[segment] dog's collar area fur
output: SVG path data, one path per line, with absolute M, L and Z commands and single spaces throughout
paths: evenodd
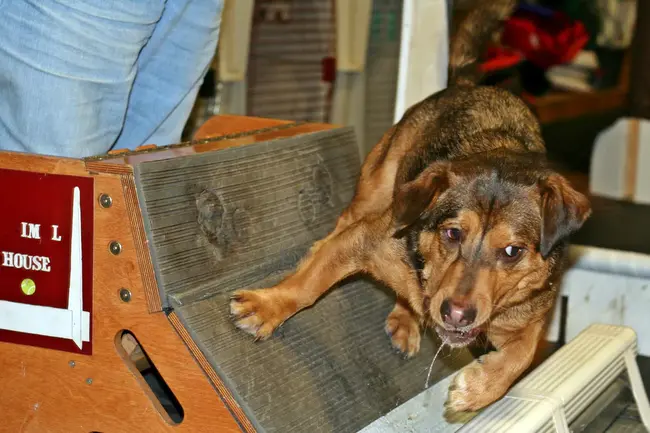
M 406 234 L 406 242 L 407 252 L 411 265 L 415 271 L 417 276 L 418 282 L 421 288 L 423 288 L 423 280 L 424 258 L 420 252 L 418 247 L 419 241 L 420 231 L 416 230 L 409 230 Z

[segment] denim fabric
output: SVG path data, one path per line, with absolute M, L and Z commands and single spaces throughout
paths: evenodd
M 112 148 L 132 148 L 149 143 L 163 145 L 178 142 L 204 75 L 208 68 L 216 46 L 223 0 L 0 0 L 0 149 L 72 157 L 80 157 L 104 153 Z

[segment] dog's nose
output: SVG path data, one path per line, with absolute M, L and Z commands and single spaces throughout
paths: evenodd
M 450 299 L 445 299 L 442 304 L 440 310 L 443 321 L 447 324 L 457 328 L 467 326 L 473 323 L 476 318 L 477 312 L 475 307 L 464 303 L 456 302 Z

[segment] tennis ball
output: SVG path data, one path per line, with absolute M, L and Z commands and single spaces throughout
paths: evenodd
M 24 279 L 21 283 L 21 289 L 23 293 L 29 296 L 29 295 L 33 295 L 35 293 L 36 287 L 34 282 L 32 279 L 26 278 L 28 279 Z

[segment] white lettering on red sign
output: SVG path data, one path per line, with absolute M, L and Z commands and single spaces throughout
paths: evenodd
M 42 256 L 33 256 L 25 254 L 3 251 L 2 252 L 2 267 L 8 267 L 35 271 L 50 272 L 50 258 Z
M 51 260 L 49 257 L 41 256 L 36 256 L 8 251 L 2 251 L 2 261 L 1 266 L 6 267 L 29 270 L 33 271 L 50 272 L 51 270 L 50 264 Z M 41 240 L 41 225 L 27 222 L 21 222 L 21 237 L 27 239 L 32 239 Z M 52 225 L 52 236 L 50 240 L 60 242 L 62 239 L 58 231 L 58 225 Z
M 58 233 L 58 225 L 52 225 L 52 240 L 55 241 L 61 241 L 61 238 L 59 234 Z
M 29 239 L 41 239 L 40 234 L 40 224 L 36 224 L 25 222 L 21 222 L 21 237 Z M 61 237 L 58 233 L 58 225 L 52 225 L 52 236 L 51 240 L 56 241 L 61 241 Z
M 21 237 L 31 239 L 40 239 L 40 224 L 35 224 L 24 222 L 22 222 L 21 225 L 22 226 Z

